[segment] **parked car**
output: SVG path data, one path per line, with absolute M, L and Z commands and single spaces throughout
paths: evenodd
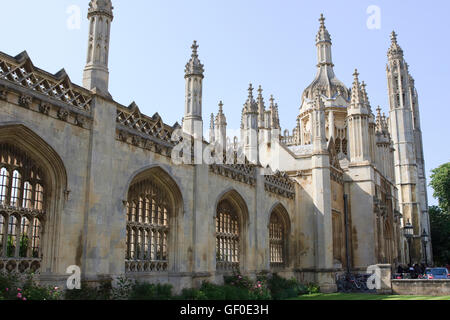
M 447 268 L 426 268 L 424 278 L 427 279 L 450 279 L 450 273 Z

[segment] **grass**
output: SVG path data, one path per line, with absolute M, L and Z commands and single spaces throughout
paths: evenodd
M 323 294 L 320 293 L 316 294 L 304 295 L 291 299 L 294 300 L 355 300 L 450 300 L 450 296 L 425 296 L 403 295 L 387 295 L 365 294 L 360 293 L 353 294 L 337 293 L 327 294 Z

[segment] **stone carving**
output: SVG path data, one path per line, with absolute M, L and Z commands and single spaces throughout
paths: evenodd
M 67 110 L 63 108 L 60 108 L 58 111 L 57 115 L 59 119 L 63 121 L 67 121 L 68 117 L 69 114 Z
M 39 112 L 40 112 L 46 115 L 49 115 L 50 108 L 51 108 L 50 104 L 42 102 L 39 105 Z
M 31 97 L 26 95 L 21 95 L 23 96 L 20 96 L 18 101 L 20 106 L 27 108 L 31 107 L 32 99 Z
M 0 100 L 6 100 L 7 98 L 7 91 L 5 87 L 4 86 L 0 86 Z
M 78 126 L 83 127 L 86 121 L 86 120 L 83 116 L 79 115 L 76 115 L 75 120 L 75 124 Z

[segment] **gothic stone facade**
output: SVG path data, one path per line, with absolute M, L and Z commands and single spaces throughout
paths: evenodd
M 395 264 L 408 262 L 406 242 L 400 229 L 408 219 L 413 225 L 418 236 L 423 228 L 429 233 L 423 159 L 417 93 L 394 33 L 388 55 L 388 71 L 390 115 L 387 119 L 377 108 L 377 117 L 372 112 L 364 82 L 360 84 L 357 71 L 351 90 L 334 76 L 331 54 L 331 39 L 322 17 L 317 37 L 318 71 L 313 83 L 304 91 L 296 128 L 281 134 L 277 105 L 272 97 L 266 110 L 261 87 L 255 101 L 252 86 L 242 112 L 241 141 L 246 158 L 244 164 L 175 164 L 172 156 L 178 144 L 174 136 L 182 127 L 185 137 L 194 136 L 198 125 L 202 126 L 202 85 L 204 68 L 199 59 L 195 41 L 192 56 L 185 68 L 186 102 L 182 126 L 165 124 L 157 113 L 150 117 L 141 113 L 135 103 L 125 106 L 112 99 L 108 91 L 108 61 L 110 28 L 113 17 L 113 8 L 110 0 L 91 0 L 88 15 L 90 24 L 87 62 L 81 87 L 72 83 L 64 70 L 53 75 L 34 66 L 26 51 L 14 57 L 0 52 L 0 271 L 36 272 L 42 282 L 65 283 L 67 266 L 80 266 L 83 279 L 92 281 L 124 275 L 153 282 L 170 282 L 178 289 L 199 285 L 204 280 L 222 282 L 224 275 L 236 270 L 251 276 L 264 271 L 319 283 L 324 291 L 335 290 L 334 275 L 347 269 L 358 271 L 377 263 Z M 237 145 L 237 137 L 231 144 L 226 134 L 226 118 L 220 102 L 218 115 L 211 117 L 209 143 L 200 138 L 200 152 L 212 145 Z M 422 261 L 423 251 L 419 241 L 415 239 L 411 248 L 414 262 Z

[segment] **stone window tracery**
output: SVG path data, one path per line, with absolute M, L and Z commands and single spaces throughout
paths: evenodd
M 275 211 L 270 217 L 269 228 L 269 239 L 270 257 L 270 261 L 271 267 L 280 267 L 284 265 L 285 261 L 285 229 L 281 219 Z
M 42 226 L 45 216 L 45 189 L 44 176 L 40 167 L 25 153 L 13 146 L 5 143 L 0 145 L 0 270 L 15 271 L 23 272 L 28 271 L 36 272 L 40 268 L 41 256 L 41 238 Z
M 127 204 L 127 231 L 126 256 L 125 263 L 127 272 L 146 272 L 165 271 L 168 267 L 168 246 L 169 224 L 169 214 L 171 210 L 167 196 L 163 190 L 155 183 L 149 179 L 136 183 L 130 187 Z
M 217 210 L 216 223 L 216 254 L 217 270 L 234 270 L 239 268 L 240 244 L 240 233 L 239 228 L 240 228 L 238 216 L 235 208 L 229 201 L 224 200 L 219 203 Z

